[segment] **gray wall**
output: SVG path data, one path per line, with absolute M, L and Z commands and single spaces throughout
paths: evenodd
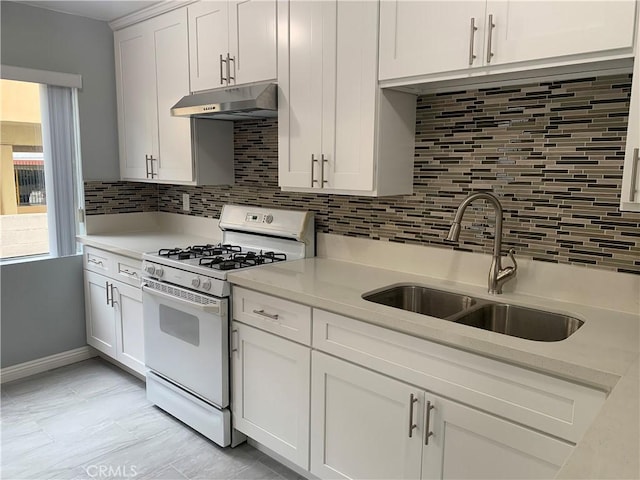
M 107 23 L 76 16 L 59 13 L 3 0 L 0 4 L 1 14 L 0 41 L 0 58 L 1 64 L 82 75 L 83 87 L 79 94 L 79 110 L 81 137 L 83 176 L 85 180 L 119 180 L 113 35 Z
M 2 368 L 80 347 L 86 345 L 83 284 L 82 256 L 71 256 L 62 258 L 46 259 L 0 266 L 0 316 L 1 324 L 0 367 Z

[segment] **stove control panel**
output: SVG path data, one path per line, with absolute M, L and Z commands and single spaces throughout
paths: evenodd
M 220 297 L 228 296 L 230 288 L 229 283 L 223 280 L 201 276 L 195 274 L 181 269 L 159 264 L 148 260 L 144 260 L 143 265 L 143 277 L 151 278 L 185 288 Z
M 273 222 L 274 218 L 272 214 L 254 213 L 247 213 L 245 218 L 245 222 L 250 223 L 263 223 L 270 224 Z

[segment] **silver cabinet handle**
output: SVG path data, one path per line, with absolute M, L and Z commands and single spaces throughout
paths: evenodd
M 151 156 L 149 155 L 145 155 L 145 160 L 146 174 L 146 178 L 150 178 L 149 161 L 151 160 Z
M 311 187 L 313 187 L 315 183 L 319 183 L 318 182 L 314 177 L 314 168 L 315 164 L 319 161 L 315 158 L 315 156 L 312 152 L 311 157 Z
M 491 62 L 491 60 L 494 55 L 492 51 L 492 32 L 496 25 L 493 21 L 493 14 L 489 14 L 488 21 L 488 32 L 487 51 L 487 55 L 486 60 L 487 64 Z
M 478 29 L 475 25 L 475 18 L 471 18 L 470 23 L 470 33 L 469 56 L 469 65 L 473 65 L 474 59 L 477 57 L 474 53 L 474 47 L 475 33 Z
M 130 276 L 138 277 L 138 273 L 134 271 L 131 271 L 127 269 L 123 269 L 122 268 L 121 273 L 123 273 Z
M 238 329 L 232 329 L 231 336 L 231 352 L 237 352 L 238 350 L 238 343 L 236 342 L 234 342 L 234 337 L 237 341 L 238 339 Z
M 92 258 L 87 259 L 88 263 L 91 263 L 102 266 L 104 265 L 102 261 L 100 260 L 96 260 Z
M 430 414 L 431 410 L 435 408 L 434 405 L 432 405 L 430 401 L 427 401 L 426 406 L 426 414 L 425 435 L 425 445 L 429 445 L 429 437 L 433 436 L 434 435 L 430 428 Z
M 413 430 L 417 428 L 417 424 L 414 424 L 414 404 L 418 402 L 418 400 L 414 395 L 413 393 L 410 394 L 409 405 L 410 410 L 409 417 L 409 429 L 408 434 L 409 438 L 412 438 Z
M 105 282 L 106 284 L 106 301 L 107 305 L 114 306 L 114 287 L 113 283 Z
M 223 67 L 223 63 L 227 64 L 226 63 L 226 60 L 224 59 L 222 54 L 221 53 L 219 57 L 220 65 L 220 81 L 221 85 L 225 85 L 223 84 L 229 80 L 225 77 L 224 76 Z
M 150 159 L 151 173 L 151 177 L 152 179 L 158 176 L 158 174 L 159 173 L 155 172 L 154 173 L 153 162 L 158 160 L 155 158 L 154 158 L 151 154 Z
M 278 320 L 280 315 L 276 314 L 271 314 L 264 311 L 264 309 L 259 310 L 253 309 L 253 313 L 267 318 L 273 320 Z
M 638 163 L 640 162 L 639 153 L 640 148 L 634 148 L 633 153 L 632 165 L 631 170 L 631 182 L 629 196 L 629 201 L 634 202 L 636 195 L 637 179 Z
M 236 62 L 235 57 L 231 57 L 229 53 L 227 53 L 227 70 L 228 84 L 229 82 L 230 84 L 232 79 L 236 84 Z M 233 76 L 231 76 L 230 71 L 230 63 L 233 62 Z
M 325 158 L 325 154 L 321 154 L 321 160 L 322 164 L 321 169 L 321 185 L 323 189 L 325 187 L 323 186 L 329 182 L 325 178 L 325 164 L 329 161 Z

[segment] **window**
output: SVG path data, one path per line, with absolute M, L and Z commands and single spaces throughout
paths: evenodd
M 20 81 L 14 78 L 0 78 L 0 141 L 1 151 L 0 204 L 0 259 L 39 255 L 63 256 L 77 253 L 76 233 L 82 233 L 78 219 L 83 203 L 83 196 L 80 170 L 77 113 L 77 88 L 31 81 L 34 72 L 44 74 L 50 73 L 2 66 L 3 77 L 7 70 L 15 77 L 26 76 L 29 81 Z

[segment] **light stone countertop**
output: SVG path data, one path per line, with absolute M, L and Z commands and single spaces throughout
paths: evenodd
M 610 393 L 600 413 L 556 478 L 640 478 L 638 455 L 640 428 L 637 421 L 640 396 L 638 385 L 638 361 L 640 350 L 640 316 L 636 315 L 514 293 L 491 296 L 481 287 L 324 258 L 310 258 L 230 273 L 228 278 L 234 284 L 430 340 L 606 390 Z M 560 342 L 536 342 L 487 331 L 362 300 L 361 294 L 398 283 L 414 283 L 445 290 L 572 315 L 584 321 L 584 325 L 569 338 Z

